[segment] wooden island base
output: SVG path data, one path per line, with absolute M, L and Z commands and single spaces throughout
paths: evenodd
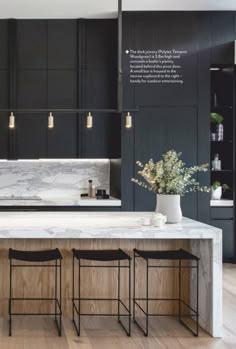
M 23 250 L 38 250 L 59 248 L 63 256 L 62 267 L 62 293 L 63 315 L 70 318 L 72 313 L 72 306 L 71 302 L 72 296 L 72 248 L 81 249 L 116 249 L 121 248 L 133 258 L 133 248 L 150 250 L 157 249 L 163 250 L 183 248 L 189 250 L 189 240 L 156 240 L 88 239 L 1 239 L 0 252 L 0 315 L 6 317 L 8 313 L 9 283 L 9 271 L 8 248 Z M 33 268 L 25 267 L 23 268 L 15 268 L 13 274 L 14 290 L 13 297 L 54 297 L 54 271 L 47 268 Z M 97 297 L 108 298 L 117 297 L 117 269 L 103 268 L 91 269 L 83 268 L 81 276 L 81 296 L 84 297 L 99 298 Z M 178 298 L 178 269 L 163 269 L 152 269 L 149 275 L 150 284 L 149 282 L 150 297 L 169 298 Z M 14 311 L 39 312 L 47 311 L 54 308 L 53 304 L 31 301 L 23 301 L 14 303 Z M 117 312 L 117 302 L 92 302 L 83 304 L 82 311 L 95 313 L 102 312 Z M 145 297 L 146 276 L 146 264 L 144 260 L 139 259 L 137 263 L 139 267 L 136 272 L 137 293 L 141 297 Z M 150 303 L 150 310 L 155 312 L 172 313 L 177 313 L 178 309 L 178 302 L 155 302 L 155 304 Z M 182 270 L 182 296 L 185 301 L 189 302 L 190 287 L 190 279 L 188 270 Z M 128 276 L 127 269 L 122 269 L 121 274 L 121 293 L 127 303 L 128 285 Z M 131 270 L 132 280 L 131 285 L 132 291 L 131 296 L 133 296 L 133 260 L 131 263 Z M 170 265 L 174 262 L 161 261 L 163 265 Z M 77 286 L 78 278 L 76 273 L 75 285 Z M 184 313 L 188 309 L 182 309 Z M 77 262 L 75 270 L 77 271 Z

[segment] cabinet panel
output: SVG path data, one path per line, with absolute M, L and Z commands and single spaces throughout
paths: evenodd
M 6 70 L 0 70 L 0 108 L 8 108 L 8 71 Z
M 77 124 L 77 116 L 74 114 L 68 114 L 66 115 L 53 113 L 54 117 L 54 129 L 48 129 L 47 135 L 48 139 L 48 151 L 47 158 L 76 158 L 77 156 L 78 147 Z
M 115 109 L 117 102 L 117 75 L 116 70 L 108 69 L 87 69 L 83 71 L 84 81 L 82 88 L 84 88 L 83 95 L 84 95 L 83 102 L 84 108 L 88 108 Z
M 37 114 L 36 116 L 26 115 L 22 115 L 18 118 L 16 114 L 16 125 L 17 149 L 17 157 L 20 159 L 33 159 L 46 158 L 46 148 L 47 140 L 46 136 L 47 128 L 47 115 L 43 114 Z
M 82 131 L 82 158 L 120 158 L 121 136 L 121 125 L 120 116 L 116 115 L 108 114 L 98 114 L 93 116 L 93 128 L 89 129 L 86 128 L 86 115 L 82 115 Z
M 0 20 L 0 40 L 1 44 L 0 57 L 0 69 L 8 69 L 8 21 L 6 20 Z
M 71 70 L 48 70 L 48 108 L 76 108 L 77 103 L 76 98 L 77 93 L 76 90 L 76 72 Z
M 197 60 L 198 56 L 197 52 L 198 48 L 197 17 L 194 13 L 186 13 L 170 12 L 164 15 L 161 13 L 154 12 L 145 14 L 141 13 L 125 13 L 123 20 L 124 24 L 123 37 L 123 71 L 125 83 L 124 90 L 124 95 L 125 109 L 130 103 L 126 95 L 128 93 L 132 94 L 132 88 L 136 92 L 133 101 L 134 105 L 153 106 L 195 106 L 197 103 Z M 162 70 L 166 74 L 172 74 L 167 72 L 169 66 L 181 66 L 179 73 L 180 77 L 175 80 L 183 80 L 183 84 L 174 82 L 164 83 L 131 83 L 129 79 L 130 67 L 130 54 L 126 54 L 126 49 L 131 50 L 152 50 L 156 51 L 161 50 L 158 62 L 155 70 Z M 164 53 L 164 51 L 170 51 L 173 49 L 186 52 L 181 59 L 172 59 L 169 54 Z M 142 64 L 150 65 L 150 63 L 142 53 L 138 56 L 144 56 L 144 58 L 140 58 L 136 70 L 143 70 Z M 166 80 L 174 80 L 171 77 Z M 160 79 L 165 81 L 165 78 Z
M 233 219 L 233 215 L 234 215 L 233 211 L 233 207 L 221 207 L 213 208 L 212 206 L 211 211 L 211 217 L 214 219 Z
M 229 12 L 227 13 L 217 12 L 211 13 L 210 17 L 211 25 L 211 64 L 234 64 L 234 42 L 235 38 L 234 33 L 234 12 Z
M 47 69 L 47 20 L 17 20 L 17 69 Z
M 17 76 L 17 108 L 47 108 L 47 71 L 31 70 L 19 70 Z
M 7 159 L 8 157 L 8 121 L 9 117 L 7 113 L 1 113 L 0 118 L 0 159 Z
M 77 63 L 77 25 L 76 20 L 48 20 L 48 69 L 76 69 Z
M 196 132 L 197 124 L 197 110 L 194 108 L 186 107 L 160 108 L 150 107 L 148 108 L 141 108 L 140 112 L 136 114 L 135 121 L 135 161 L 139 160 L 143 162 L 147 162 L 151 158 L 155 161 L 160 159 L 162 154 L 171 149 L 181 152 L 183 152 L 182 158 L 187 165 L 191 166 L 197 164 L 197 136 Z M 155 206 L 156 198 L 154 194 L 145 189 L 135 185 L 135 210 L 139 211 L 154 210 Z M 197 218 L 197 193 L 187 194 L 182 200 L 181 198 L 183 213 L 184 216 L 195 219 Z
M 84 28 L 83 35 L 84 33 L 83 39 L 85 44 L 84 49 L 85 61 L 81 63 L 87 67 L 112 67 L 116 66 L 117 58 L 117 19 L 107 19 L 99 20 L 93 19 L 89 20 L 90 19 L 83 21 Z
M 235 246 L 234 231 L 233 220 L 216 220 L 212 219 L 211 222 L 212 225 L 219 228 L 223 230 L 222 236 L 223 238 L 223 260 L 226 261 L 227 261 L 227 259 L 234 257 L 235 250 Z

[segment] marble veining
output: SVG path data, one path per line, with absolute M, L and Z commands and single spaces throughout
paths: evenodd
M 96 188 L 106 189 L 109 194 L 110 186 L 110 162 L 108 159 L 90 160 L 77 159 L 79 160 L 42 160 L 38 161 L 32 160 L 8 161 L 0 161 L 0 205 L 31 205 L 35 206 L 46 205 L 61 203 L 77 205 L 80 199 L 80 193 L 87 192 L 88 180 L 92 179 Z M 26 200 L 18 200 L 21 198 Z M 17 199 L 15 202 L 14 197 Z

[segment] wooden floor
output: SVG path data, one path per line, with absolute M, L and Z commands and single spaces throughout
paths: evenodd
M 133 326 L 132 336 L 128 338 L 119 326 L 116 319 L 104 318 L 84 318 L 83 323 L 81 337 L 77 337 L 70 319 L 63 318 L 63 336 L 59 338 L 56 331 L 54 322 L 51 318 L 21 317 L 15 318 L 13 324 L 13 335 L 10 339 L 8 336 L 7 319 L 0 319 L 0 349 L 76 349 L 131 349 L 135 348 L 142 349 L 155 349 L 160 348 L 181 349 L 213 348 L 222 349 L 236 349 L 236 266 L 232 265 L 224 265 L 224 284 L 223 298 L 224 306 L 223 311 L 224 335 L 222 339 L 214 339 L 207 335 L 204 331 L 200 331 L 200 338 L 195 338 L 173 318 L 157 318 L 150 321 L 150 335 L 148 338 L 144 337 L 137 328 Z

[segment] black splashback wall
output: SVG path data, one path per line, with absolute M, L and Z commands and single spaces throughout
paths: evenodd
M 234 64 L 234 41 L 236 37 L 236 16 L 234 12 L 124 12 L 123 17 L 123 101 L 125 109 L 139 107 L 141 111 L 133 115 L 134 126 L 132 130 L 124 130 L 122 134 L 122 199 L 123 209 L 130 210 L 155 210 L 155 195 L 131 183 L 130 178 L 136 175 L 136 168 L 134 164 L 136 160 L 147 161 L 151 158 L 158 160 L 163 152 L 173 148 L 183 153 L 183 159 L 189 165 L 209 163 L 210 157 L 209 131 L 210 97 L 210 65 L 215 64 Z M 173 50 L 171 49 L 186 51 L 181 60 L 181 73 L 184 84 L 174 83 L 134 83 L 131 75 L 130 50 L 138 51 L 147 50 Z M 208 222 L 210 217 L 209 194 L 193 193 L 185 196 L 182 201 L 183 215 Z M 205 184 L 210 185 L 210 174 L 199 174 L 199 179 Z

